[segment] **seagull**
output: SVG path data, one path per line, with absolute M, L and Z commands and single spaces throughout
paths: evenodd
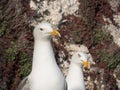
M 51 42 L 51 40 L 53 37 L 60 36 L 60 34 L 57 30 L 53 30 L 52 25 L 50 23 L 46 22 L 43 22 L 39 23 L 39 24 L 35 26 L 35 28 L 33 32 L 34 40 L 34 48 L 33 55 L 32 70 L 30 74 L 22 80 L 18 87 L 18 90 L 67 90 L 67 85 L 65 79 L 56 62 L 56 61 L 53 50 Z
M 83 72 L 82 68 L 83 66 L 87 68 L 90 68 L 90 62 L 88 60 L 89 58 L 87 54 L 83 52 L 77 51 L 73 53 L 71 57 L 70 64 L 67 76 L 66 77 L 67 84 L 68 88 L 68 90 L 85 90 L 85 84 L 84 79 Z

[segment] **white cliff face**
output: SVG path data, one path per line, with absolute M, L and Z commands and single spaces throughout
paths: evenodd
M 109 2 L 113 11 L 117 11 L 117 7 L 119 6 L 120 2 L 119 0 L 109 0 Z
M 114 42 L 120 47 L 120 13 L 118 13 L 118 14 L 113 16 L 116 24 L 119 26 L 117 27 L 112 24 L 112 22 L 109 18 L 103 17 L 105 22 L 108 22 L 110 24 L 106 24 L 104 27 L 103 25 L 104 29 L 105 30 L 110 33 L 113 37 Z
M 105 22 L 108 22 L 108 23 L 106 23 L 106 25 L 105 26 L 103 26 L 106 31 L 111 33 L 110 34 L 113 36 L 113 40 L 114 40 L 114 42 L 120 47 L 120 13 L 117 12 L 118 5 L 119 6 L 120 2 L 119 0 L 111 0 L 109 2 L 111 6 L 111 8 L 114 12 L 116 12 L 116 14 L 113 14 L 113 19 L 118 26 L 113 25 L 112 21 L 109 18 L 103 17 L 103 18 Z M 108 24 L 109 23 L 109 24 Z
M 116 69 L 115 69 L 113 74 L 114 76 L 117 80 L 117 84 L 119 89 L 120 89 L 120 64 L 118 65 L 117 65 Z
M 39 14 L 43 16 L 42 18 L 38 18 L 38 20 L 42 20 L 43 19 L 50 22 L 54 25 L 57 25 L 62 18 L 63 14 L 66 16 L 66 15 L 70 15 L 71 14 L 75 15 L 75 13 L 79 8 L 80 2 L 79 4 L 78 0 L 50 0 L 52 1 L 44 0 L 37 0 L 38 2 L 36 3 L 32 0 L 30 2 L 30 7 L 32 10 L 36 10 L 38 14 L 39 16 Z

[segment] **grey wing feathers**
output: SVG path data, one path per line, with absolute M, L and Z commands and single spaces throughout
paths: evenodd
M 65 90 L 68 90 L 68 88 L 66 80 L 65 81 Z
M 28 82 L 28 77 L 25 77 L 20 83 L 18 87 L 18 90 L 30 90 L 29 81 Z

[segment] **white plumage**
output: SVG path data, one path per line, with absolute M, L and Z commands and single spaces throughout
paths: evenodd
M 24 79 L 20 84 L 18 89 L 21 90 L 66 90 L 66 83 L 63 75 L 58 67 L 58 64 L 57 66 L 53 50 L 51 43 L 52 36 L 58 36 L 60 35 L 58 31 L 54 30 L 53 29 L 50 23 L 46 22 L 42 22 L 37 25 L 36 26 L 33 33 L 34 37 L 34 48 L 33 57 L 32 70 L 29 76 Z
M 68 90 L 85 90 L 85 85 L 83 73 L 82 67 L 84 66 L 88 68 L 90 67 L 90 63 L 88 62 L 88 58 L 89 58 L 87 54 L 82 52 L 74 52 L 71 58 L 70 63 L 69 69 L 66 79 L 68 87 Z

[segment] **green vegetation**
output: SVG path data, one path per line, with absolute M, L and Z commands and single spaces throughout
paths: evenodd
M 4 35 L 5 31 L 7 28 L 7 23 L 8 22 L 4 21 L 1 23 L 0 30 L 0 36 Z
M 20 73 L 22 77 L 28 76 L 27 75 L 30 73 L 31 69 L 32 64 L 31 66 L 32 62 L 31 57 L 25 52 L 23 52 L 20 56 L 20 60 L 21 68 L 21 72 Z
M 15 60 L 17 56 L 18 51 L 17 44 L 16 46 L 15 42 L 11 41 L 11 46 L 13 47 L 8 47 L 10 48 L 6 49 L 6 55 L 5 53 L 6 58 L 8 61 L 9 62 Z
M 111 70 L 115 69 L 120 62 L 120 53 L 118 52 L 117 52 L 112 55 L 106 50 L 103 50 L 102 53 L 101 60 L 105 61 L 105 62 L 109 68 Z
M 93 43 L 98 43 L 102 42 L 106 40 L 108 41 L 112 41 L 112 36 L 108 33 L 103 33 L 103 31 L 102 31 L 98 29 L 99 30 L 96 30 L 95 34 L 94 34 L 92 39 Z
M 21 66 L 21 68 L 20 68 L 20 73 L 22 77 L 24 77 L 27 76 L 30 72 L 31 71 L 31 66 L 33 66 L 31 65 L 32 60 L 31 59 L 30 55 L 27 54 L 27 52 L 24 51 L 22 51 L 22 53 L 19 53 L 18 48 L 15 42 L 11 41 L 11 45 L 12 47 L 9 48 L 6 50 L 6 58 L 8 60 L 8 62 L 10 62 L 15 60 L 19 60 L 19 62 Z M 19 53 L 19 54 L 18 53 Z
M 80 39 L 81 34 L 82 34 L 80 29 L 76 29 L 78 30 L 75 30 L 72 32 L 74 36 L 74 41 L 77 43 L 81 41 L 81 37 Z
M 112 36 L 108 33 L 105 33 L 100 30 L 96 30 L 94 35 L 92 39 L 90 39 L 94 42 L 91 42 L 98 45 L 98 47 L 99 48 L 95 49 L 94 53 L 98 54 L 96 55 L 101 55 L 100 60 L 100 61 L 104 61 L 110 70 L 112 70 L 116 68 L 116 67 L 120 62 L 120 55 L 117 55 L 120 54 L 118 50 L 118 52 L 115 53 L 117 54 L 114 54 L 115 52 L 114 50 L 111 54 L 109 51 L 109 48 L 110 48 L 108 44 L 112 44 L 110 43 L 113 42 Z M 104 43 L 106 46 L 100 46 L 101 43 Z M 106 47 L 107 45 L 108 47 Z
M 1 22 L 0 23 L 0 36 L 4 35 L 5 31 L 7 27 L 7 22 L 3 20 L 2 19 L 2 7 L 0 7 L 0 21 L 3 21 Z

